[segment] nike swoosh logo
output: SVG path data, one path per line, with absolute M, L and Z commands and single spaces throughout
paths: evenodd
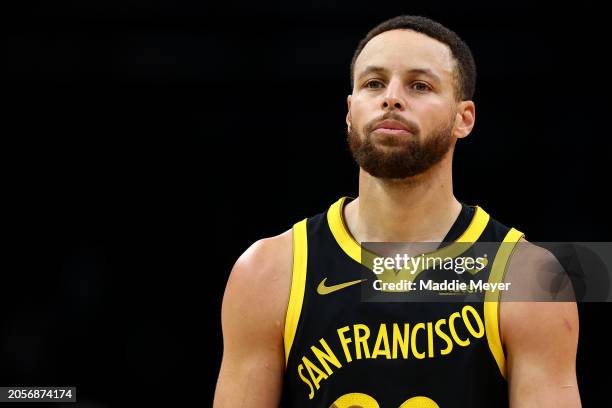
M 320 295 L 326 295 L 345 288 L 362 282 L 368 279 L 361 279 L 342 283 L 330 286 L 325 285 L 327 278 L 324 278 L 319 284 L 317 288 L 317 293 Z

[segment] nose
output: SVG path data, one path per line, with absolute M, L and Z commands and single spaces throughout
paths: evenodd
M 405 110 L 405 104 L 402 93 L 402 86 L 399 80 L 392 80 L 388 85 L 385 92 L 383 101 L 382 106 L 384 110 L 391 110 L 395 109 L 400 110 Z

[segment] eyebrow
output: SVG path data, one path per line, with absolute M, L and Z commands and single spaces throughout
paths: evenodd
M 440 77 L 431 70 L 427 68 L 415 68 L 404 71 L 407 73 L 422 74 L 428 76 L 432 78 L 438 82 L 442 82 L 441 81 Z M 360 74 L 357 79 L 361 79 L 364 76 L 371 73 L 387 73 L 388 71 L 386 68 L 378 66 L 367 66 Z

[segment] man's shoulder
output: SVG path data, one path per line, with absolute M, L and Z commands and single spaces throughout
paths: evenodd
M 527 273 L 533 274 L 534 271 L 547 272 L 561 271 L 563 268 L 554 254 L 549 250 L 529 241 L 525 237 L 521 237 L 517 243 L 510 261 L 509 268 L 521 269 Z
M 264 280 L 273 280 L 282 279 L 291 268 L 292 248 L 292 230 L 290 229 L 278 235 L 262 238 L 254 242 L 239 256 L 232 269 L 232 275 L 239 275 L 235 277 L 247 281 L 252 284 L 257 285 L 263 284 Z
M 551 251 L 521 237 L 514 249 L 506 271 L 506 282 L 511 282 L 512 290 L 502 296 L 502 306 L 500 310 L 500 316 L 502 331 L 502 337 L 508 340 L 515 336 L 510 336 L 511 333 L 526 333 L 542 325 L 544 321 L 552 316 L 570 313 L 566 311 L 575 308 L 575 297 L 569 276 L 557 258 Z
M 225 291 L 222 312 L 225 316 L 226 326 L 239 325 L 246 327 L 253 327 L 253 332 L 266 332 L 275 337 L 282 336 L 287 303 L 290 289 L 292 257 L 292 231 L 288 230 L 278 235 L 257 240 L 245 251 L 241 254 L 233 266 L 228 279 Z

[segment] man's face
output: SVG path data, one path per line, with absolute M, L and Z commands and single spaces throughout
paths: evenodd
M 458 108 L 455 98 L 454 77 L 455 62 L 447 45 L 425 35 L 409 30 L 391 30 L 383 33 L 371 39 L 355 61 L 353 94 L 348 96 L 347 132 L 349 145 L 353 156 L 362 169 L 375 177 L 393 179 L 411 177 L 424 172 L 442 160 L 454 144 L 457 136 L 463 138 L 464 134 L 454 134 Z

